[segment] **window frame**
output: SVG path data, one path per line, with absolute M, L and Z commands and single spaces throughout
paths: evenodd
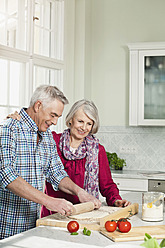
M 22 106 L 28 107 L 28 105 L 30 101 L 31 96 L 34 90 L 34 85 L 35 85 L 33 76 L 34 74 L 34 70 L 35 66 L 37 66 L 53 70 L 63 70 L 63 74 L 64 73 L 65 65 L 65 59 L 63 54 L 63 60 L 55 59 L 51 57 L 47 57 L 42 55 L 37 54 L 33 52 L 34 48 L 34 42 L 33 44 L 34 34 L 34 21 L 35 23 L 34 10 L 35 0 L 28 0 L 27 11 L 27 34 L 26 51 L 11 47 L 0 44 L 0 58 L 3 59 L 20 62 L 20 63 L 24 63 L 25 65 L 26 74 L 24 80 L 24 84 L 25 88 L 23 87 L 22 91 L 26 91 L 26 99 L 24 99 L 24 102 L 20 102 L 21 106 L 19 107 L 24 107 Z M 61 121 L 55 129 L 61 130 L 63 126 Z M 61 85 L 60 90 L 63 90 L 63 86 L 64 82 L 61 82 Z M 62 28 L 63 30 L 63 37 L 65 34 L 64 25 Z M 65 12 L 65 0 L 63 0 L 64 2 L 64 12 Z M 48 0 L 50 2 L 55 1 L 57 0 Z M 63 40 L 63 47 L 65 42 Z M 63 20 L 63 26 L 64 24 L 64 20 Z M 63 53 L 64 51 L 64 46 L 63 48 Z M 64 74 L 63 76 L 63 81 L 64 79 Z M 64 13 L 64 17 L 65 17 L 65 13 Z M 7 104 L 6 107 L 8 107 Z M 2 106 L 1 104 L 0 107 Z

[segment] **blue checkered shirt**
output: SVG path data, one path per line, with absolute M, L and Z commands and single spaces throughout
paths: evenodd
M 22 232 L 34 227 L 36 224 L 36 220 L 39 216 L 39 205 L 33 202 L 29 201 L 14 194 L 5 187 L 20 176 L 35 188 L 42 191 L 45 179 L 52 184 L 55 190 L 58 190 L 58 184 L 64 177 L 68 176 L 64 169 L 63 165 L 57 153 L 56 145 L 50 130 L 49 129 L 45 132 L 39 133 L 40 139 L 39 143 L 37 145 L 37 136 L 38 128 L 34 121 L 33 121 L 23 108 L 20 113 L 21 117 L 20 121 L 9 119 L 4 121 L 3 125 L 0 125 L 0 239 Z

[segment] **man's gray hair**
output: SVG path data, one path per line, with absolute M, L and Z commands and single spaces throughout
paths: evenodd
M 74 103 L 66 117 L 65 122 L 66 122 L 66 126 L 70 128 L 70 122 L 71 120 L 74 116 L 77 111 L 81 108 L 82 108 L 84 112 L 94 123 L 92 129 L 90 133 L 93 134 L 97 133 L 97 132 L 99 128 L 99 119 L 98 112 L 97 108 L 93 102 L 88 100 L 82 99 L 84 100 L 80 100 Z
M 37 87 L 33 94 L 31 98 L 30 105 L 31 108 L 39 99 L 41 101 L 44 107 L 46 107 L 48 103 L 49 103 L 55 100 L 56 99 L 62 102 L 64 105 L 69 103 L 68 99 L 64 96 L 63 92 L 58 89 L 57 87 L 48 85 L 42 85 L 38 87 Z

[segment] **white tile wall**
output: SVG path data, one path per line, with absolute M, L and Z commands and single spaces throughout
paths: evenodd
M 127 166 L 123 170 L 148 170 L 155 171 L 159 170 L 161 171 L 165 171 L 165 127 L 121 127 L 101 126 L 96 136 L 99 138 L 101 144 L 105 147 L 106 151 L 112 152 L 116 152 L 120 158 L 126 159 Z M 123 152 L 122 150 L 123 146 L 127 151 L 127 153 Z

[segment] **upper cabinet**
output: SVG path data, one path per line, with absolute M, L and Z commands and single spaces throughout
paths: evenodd
M 151 126 L 165 126 L 165 42 L 153 43 L 138 43 L 128 44 L 130 58 L 129 73 L 129 79 L 130 83 L 129 92 L 129 126 L 145 126 L 143 125 Z

